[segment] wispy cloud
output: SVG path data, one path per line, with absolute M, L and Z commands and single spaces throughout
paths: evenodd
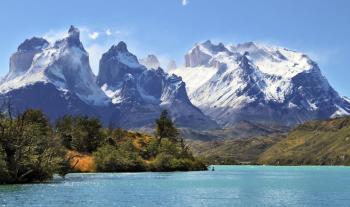
M 182 5 L 184 6 L 188 5 L 189 1 L 190 0 L 182 0 Z
M 99 37 L 99 33 L 97 32 L 93 32 L 89 34 L 89 38 L 95 40 Z
M 111 30 L 109 29 L 108 28 L 105 32 L 105 33 L 107 36 L 111 36 L 112 34 Z
M 52 43 L 56 41 L 57 40 L 62 39 L 68 36 L 67 30 L 63 30 L 63 29 L 61 30 L 51 30 L 44 34 L 43 37 L 44 38 L 48 41 Z

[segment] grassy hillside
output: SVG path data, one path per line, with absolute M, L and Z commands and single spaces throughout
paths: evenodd
M 262 153 L 274 144 L 282 139 L 280 135 L 279 137 L 262 137 L 254 138 L 232 139 L 226 139 L 209 141 L 193 140 L 188 140 L 189 145 L 196 156 L 199 156 L 204 158 L 208 164 L 253 164 L 257 163 L 257 161 L 261 153 Z
M 325 121 L 314 121 L 303 124 L 297 127 L 289 133 L 287 137 L 283 139 L 267 150 L 261 155 L 258 162 L 261 164 L 280 165 L 350 165 L 350 117 L 346 117 L 342 118 L 338 118 Z

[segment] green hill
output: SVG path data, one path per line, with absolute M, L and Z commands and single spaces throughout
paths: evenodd
M 313 121 L 300 125 L 290 132 L 287 137 L 278 142 L 261 154 L 258 161 L 260 164 L 279 165 L 350 165 L 350 117 L 345 117 L 322 121 Z
M 224 139 L 207 141 L 199 140 L 187 140 L 191 149 L 197 157 L 198 156 L 203 157 L 208 164 L 256 164 L 259 157 L 261 153 L 265 151 L 274 144 L 282 139 L 282 135 L 277 136 L 250 138 L 244 138 Z

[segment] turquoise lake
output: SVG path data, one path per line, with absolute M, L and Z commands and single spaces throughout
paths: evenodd
M 215 166 L 216 171 L 161 173 L 122 173 L 70 174 L 64 180 L 58 177 L 49 183 L 43 184 L 10 185 L 0 186 L 0 206 L 41 206 L 45 207 L 52 206 L 58 207 L 65 206 L 90 206 L 97 207 L 101 206 L 136 207 L 140 206 L 144 207 L 161 206 L 169 207 L 204 206 L 220 207 L 225 206 L 256 206 L 260 207 L 269 206 L 350 206 L 350 167 L 282 167 L 260 166 Z

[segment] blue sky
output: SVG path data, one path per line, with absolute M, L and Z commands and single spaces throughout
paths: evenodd
M 179 65 L 183 63 L 183 56 L 195 43 L 210 39 L 215 42 L 234 43 L 253 41 L 278 45 L 304 52 L 318 62 L 323 73 L 328 79 L 334 88 L 342 95 L 350 96 L 350 86 L 349 82 L 350 72 L 349 62 L 350 52 L 350 1 L 344 0 L 219 0 L 107 0 L 100 1 L 91 0 L 21 0 L 0 0 L 0 75 L 4 75 L 8 72 L 9 57 L 24 39 L 34 36 L 46 36 L 49 40 L 62 37 L 71 24 L 75 25 L 82 30 L 82 41 L 90 53 L 92 67 L 96 73 L 99 56 L 114 43 L 123 40 L 128 44 L 131 51 L 140 57 L 150 53 L 155 54 L 165 63 L 170 59 L 175 59 Z

